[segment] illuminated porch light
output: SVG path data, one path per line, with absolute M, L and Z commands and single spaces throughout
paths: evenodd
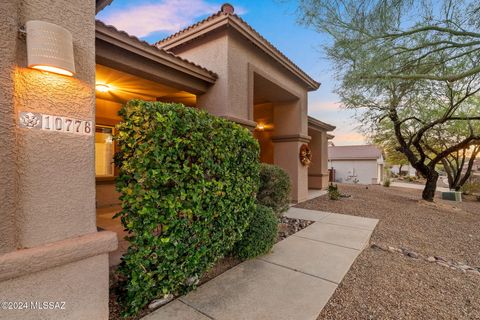
M 68 76 L 73 76 L 73 73 L 67 70 L 62 69 L 60 68 L 44 65 L 35 65 L 33 66 L 28 66 L 31 68 L 39 70 L 46 72 L 55 73 Z
M 262 123 L 258 123 L 256 127 L 257 130 L 262 131 L 265 129 L 265 125 Z
M 32 20 L 25 23 L 25 29 L 26 33 L 27 55 L 28 67 L 39 70 L 69 76 L 74 76 L 75 70 L 72 35 L 68 30 L 54 24 L 42 21 Z
M 100 92 L 107 92 L 111 90 L 111 87 L 109 85 L 105 84 L 96 84 L 96 90 Z

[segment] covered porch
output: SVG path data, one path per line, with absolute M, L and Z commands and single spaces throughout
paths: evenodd
M 117 113 L 122 105 L 132 99 L 138 99 L 149 101 L 178 102 L 190 107 L 197 107 L 197 96 L 204 94 L 216 80 L 216 74 L 129 35 L 97 20 L 96 25 L 96 59 L 95 134 L 96 216 L 96 222 L 98 230 L 107 230 L 115 232 L 118 237 L 118 248 L 109 254 L 109 266 L 119 265 L 122 256 L 128 248 L 128 243 L 124 238 L 126 234 L 119 218 L 113 219 L 114 215 L 121 210 L 119 194 L 115 189 L 115 178 L 119 173 L 113 162 L 113 156 L 115 152 L 115 144 L 113 140 L 116 125 L 121 119 Z
M 139 99 L 150 101 L 178 102 L 191 107 L 197 107 L 197 96 L 204 94 L 216 80 L 217 75 L 186 60 L 180 58 L 107 25 L 97 20 L 96 25 L 96 63 L 95 158 L 96 184 L 96 207 L 101 210 L 119 205 L 119 195 L 115 190 L 114 179 L 118 173 L 113 164 L 113 156 L 115 152 L 115 145 L 113 141 L 114 127 L 120 120 L 118 112 L 122 105 L 132 99 Z

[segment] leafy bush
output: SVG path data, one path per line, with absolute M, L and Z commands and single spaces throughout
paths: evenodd
M 119 214 L 123 225 L 129 233 L 128 240 L 130 245 L 119 268 L 123 291 L 119 301 L 125 306 L 124 315 L 134 314 L 152 299 L 169 294 L 183 293 L 191 289 L 192 283 L 191 279 L 198 278 L 221 257 L 231 250 L 246 229 L 255 210 L 255 198 L 259 182 L 259 145 L 248 130 L 234 123 L 182 105 L 132 100 L 119 111 L 124 120 L 117 127 L 116 139 L 119 151 L 115 157 L 115 163 L 121 169 L 117 182 L 117 189 L 121 194 L 122 210 Z
M 256 211 L 252 218 L 249 226 L 244 233 L 241 240 L 235 244 L 233 251 L 234 255 L 242 259 L 250 259 L 269 252 L 276 241 L 278 229 L 278 219 L 272 209 L 266 206 L 258 205 Z
M 281 168 L 274 165 L 261 163 L 260 168 L 260 183 L 259 190 L 257 194 L 257 200 L 259 204 L 269 207 L 278 215 L 288 210 L 290 199 L 291 185 L 289 175 Z
M 327 189 L 328 195 L 330 200 L 338 200 L 341 198 L 341 194 L 338 189 L 338 185 L 331 183 L 330 184 Z

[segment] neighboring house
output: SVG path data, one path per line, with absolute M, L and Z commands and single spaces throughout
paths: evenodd
M 374 145 L 356 145 L 354 146 L 329 146 L 328 148 L 329 168 L 335 172 L 333 174 L 335 182 L 346 183 L 375 184 L 379 184 L 383 182 L 384 170 L 384 157 L 382 151 Z
M 413 177 L 417 176 L 416 175 L 416 169 L 414 168 L 409 164 L 405 165 L 401 165 L 403 166 L 397 165 L 392 165 L 390 171 L 394 174 L 400 175 L 400 168 L 401 170 L 401 175 Z
M 65 310 L 42 310 L 41 319 L 108 319 L 109 253 L 117 249 L 117 234 L 107 231 L 97 232 L 96 206 L 107 206 L 119 202 L 114 189 L 114 179 L 118 170 L 111 163 L 115 148 L 112 138 L 115 124 L 120 121 L 117 112 L 121 105 L 133 98 L 155 101 L 175 101 L 236 122 L 250 129 L 261 144 L 261 161 L 277 164 L 288 172 L 292 183 L 292 200 L 298 202 L 307 199 L 309 187 L 322 188 L 326 186 L 328 131 L 335 128 L 315 119 L 308 119 L 308 92 L 318 89 L 320 85 L 233 12 L 233 6 L 224 5 L 219 12 L 153 45 L 149 44 L 94 19 L 94 14 L 112 1 L 86 1 L 66 1 L 20 0 L 2 2 L 0 12 L 5 18 L 0 26 L 0 78 L 2 90 L 0 97 L 0 162 L 0 199 L 2 214 L 0 245 L 0 295 L 4 301 L 65 301 Z M 39 319 L 34 310 L 15 310 L 8 314 L 9 319 Z M 29 34 L 24 26 L 30 21 L 46 22 L 54 25 L 39 27 Z M 300 150 L 308 150 L 307 143 L 313 156 L 311 162 L 300 161 Z M 44 63 L 29 63 L 30 55 L 40 58 Z M 33 39 L 33 49 L 26 46 L 29 39 Z M 40 72 L 33 67 L 49 71 Z

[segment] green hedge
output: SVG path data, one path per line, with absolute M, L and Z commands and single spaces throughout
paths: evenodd
M 288 210 L 290 201 L 291 183 L 288 174 L 280 167 L 273 165 L 262 163 L 260 169 L 260 184 L 257 196 L 257 200 L 259 204 L 272 208 L 275 213 L 279 216 L 284 212 Z
M 125 315 L 134 314 L 152 299 L 168 294 L 181 294 L 191 289 L 191 280 L 199 277 L 221 257 L 231 250 L 246 229 L 255 210 L 255 195 L 258 189 L 259 165 L 258 161 L 259 149 L 258 143 L 248 130 L 234 123 L 182 105 L 132 100 L 119 111 L 124 121 L 117 125 L 115 139 L 119 147 L 114 160 L 121 171 L 117 181 L 117 189 L 121 194 L 122 210 L 119 214 L 123 225 L 129 233 L 129 248 L 119 268 L 120 277 L 124 279 L 120 301 L 125 307 Z
M 268 253 L 276 242 L 278 230 L 278 219 L 277 217 L 271 208 L 261 205 L 257 205 L 257 209 L 247 229 L 244 233 L 241 240 L 235 244 L 233 251 L 232 251 L 234 255 L 242 259 L 249 259 Z

